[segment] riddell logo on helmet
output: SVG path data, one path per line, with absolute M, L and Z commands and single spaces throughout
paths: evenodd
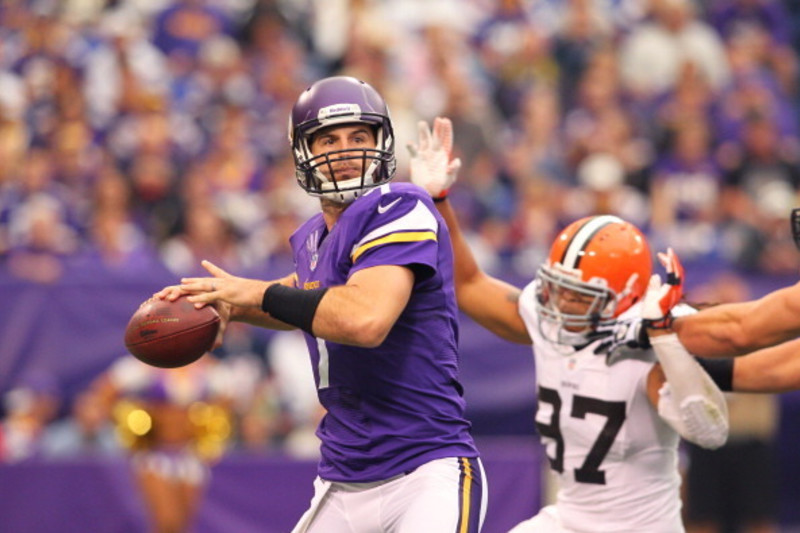
M 318 119 L 322 120 L 338 116 L 345 115 L 350 117 L 354 116 L 356 117 L 360 116 L 361 112 L 360 106 L 357 104 L 337 104 L 329 106 L 320 109 L 318 113 Z

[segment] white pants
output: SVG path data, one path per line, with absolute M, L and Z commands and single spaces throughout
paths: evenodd
M 533 517 L 518 524 L 507 533 L 573 533 L 572 530 L 563 527 L 556 505 L 550 505 L 543 508 Z
M 373 483 L 348 483 L 330 482 L 317 478 L 314 483 L 315 493 L 310 507 L 294 528 L 294 533 L 479 533 L 486 513 L 487 489 L 483 468 L 479 459 L 457 458 L 453 457 L 435 460 L 425 464 L 408 474 Z
M 558 513 L 556 507 L 551 505 L 541 509 L 538 514 L 533 517 L 518 524 L 507 533 L 562 533 L 563 531 Z

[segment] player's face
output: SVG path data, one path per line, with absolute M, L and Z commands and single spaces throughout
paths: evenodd
M 370 127 L 362 124 L 355 124 L 333 127 L 324 129 L 314 135 L 311 140 L 310 149 L 314 157 L 333 152 L 329 161 L 320 165 L 317 169 L 332 181 L 341 181 L 361 177 L 366 163 L 363 149 L 375 150 L 377 141 L 373 131 Z
M 596 295 L 588 294 L 562 287 L 557 287 L 552 291 L 553 305 L 556 308 L 562 313 L 568 315 L 584 315 L 588 313 L 597 300 Z M 585 326 L 574 326 L 564 325 L 563 327 L 569 331 L 581 331 Z

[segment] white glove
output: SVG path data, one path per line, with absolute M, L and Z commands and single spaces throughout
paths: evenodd
M 592 342 L 598 340 L 602 341 L 594 348 L 594 353 L 598 355 L 605 355 L 607 364 L 611 365 L 624 358 L 637 355 L 643 350 L 651 347 L 646 331 L 642 326 L 642 320 L 638 318 L 631 319 L 621 319 L 607 325 L 598 325 L 588 337 Z
M 669 329 L 672 319 L 671 310 L 682 299 L 683 291 L 684 269 L 672 249 L 668 248 L 667 253 L 658 253 L 659 260 L 666 270 L 667 275 L 666 283 L 662 284 L 659 274 L 653 274 L 649 282 L 648 288 L 643 300 L 642 317 L 647 327 L 657 329 Z
M 459 158 L 451 159 L 453 144 L 453 128 L 449 118 L 437 117 L 434 121 L 432 134 L 427 122 L 423 121 L 418 122 L 419 136 L 418 145 L 410 144 L 407 147 L 411 155 L 410 164 L 410 178 L 411 182 L 423 188 L 435 199 L 445 199 L 450 188 L 456 180 L 458 171 L 462 165 Z

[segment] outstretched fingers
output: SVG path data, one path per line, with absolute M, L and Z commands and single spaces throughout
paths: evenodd
M 249 279 L 226 275 L 226 277 L 186 278 L 181 279 L 181 288 L 190 295 L 187 299 L 200 307 L 209 303 L 224 302 L 236 306 L 243 307 L 260 308 L 264 292 L 271 282 Z
M 668 248 L 666 253 L 660 252 L 658 253 L 658 257 L 667 274 L 667 278 L 666 282 L 671 285 L 681 285 L 684 278 L 684 269 L 677 255 L 672 248 Z
M 206 260 L 202 260 L 201 264 L 213 277 L 188 277 L 182 278 L 179 288 L 183 293 L 191 295 L 187 299 L 195 304 L 199 308 L 209 303 L 212 303 L 218 300 L 224 300 L 223 294 L 226 284 L 233 277 L 221 268 Z
M 441 147 L 449 157 L 452 153 L 453 145 L 453 129 L 451 119 L 444 117 L 437 117 L 434 121 L 433 132 L 434 146 Z
M 418 152 L 425 152 L 431 148 L 432 143 L 432 139 L 430 127 L 426 121 L 418 121 L 418 144 L 417 148 Z
M 180 287 L 183 292 L 189 295 L 187 299 L 191 302 L 195 303 L 195 307 L 200 308 L 207 304 L 214 302 L 221 298 L 222 289 L 220 281 L 215 278 L 182 278 Z

